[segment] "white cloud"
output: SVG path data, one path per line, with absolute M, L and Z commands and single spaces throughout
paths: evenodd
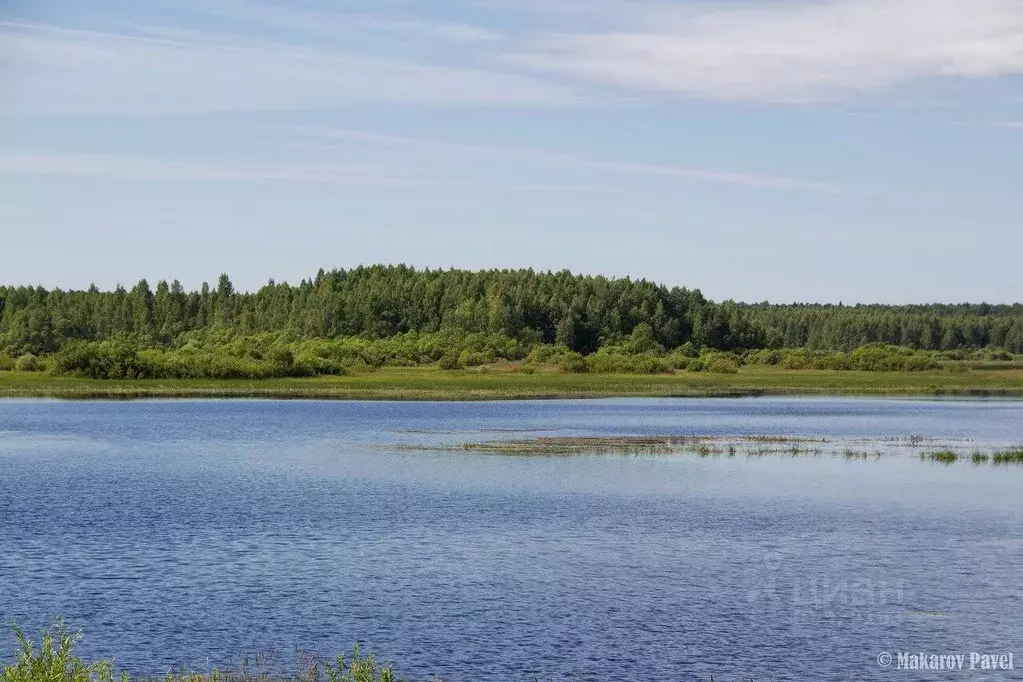
M 616 11 L 617 24 L 587 32 L 568 32 L 537 37 L 530 47 L 509 58 L 511 62 L 534 70 L 607 85 L 716 99 L 785 102 L 807 102 L 835 100 L 923 79 L 944 78 L 986 78 L 1023 73 L 1023 2 L 1016 0 L 763 0 L 735 3 L 688 3 L 671 5 L 642 2 L 632 3 L 631 17 Z M 624 3 L 613 4 L 619 11 Z
M 477 68 L 433 65 L 409 60 L 204 33 L 187 29 L 176 32 L 189 38 L 161 37 L 156 27 L 149 35 L 95 31 L 0 21 L 0 55 L 18 70 L 8 70 L 0 112 L 23 114 L 185 114 L 224 111 L 282 111 L 338 108 L 360 102 L 416 104 L 426 106 L 555 106 L 576 101 L 576 91 L 531 77 Z

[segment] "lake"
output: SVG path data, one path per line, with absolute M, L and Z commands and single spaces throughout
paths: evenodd
M 877 663 L 882 652 L 1016 653 L 1016 669 L 986 679 L 1023 679 L 1023 467 L 926 462 L 908 451 L 862 461 L 836 457 L 706 457 L 654 454 L 537 457 L 488 455 L 438 447 L 469 441 L 547 436 L 679 434 L 808 436 L 853 442 L 921 436 L 963 444 L 962 449 L 1023 442 L 1023 402 L 851 399 L 753 398 L 460 403 L 264 401 L 0 401 L 0 620 L 36 629 L 60 615 L 85 633 L 83 654 L 112 657 L 133 674 L 237 664 L 247 654 L 270 651 L 286 662 L 299 650 L 328 655 L 361 642 L 415 681 L 437 674 L 447 680 L 645 680 L 708 679 L 840 680 L 950 679 L 951 673 L 896 672 Z

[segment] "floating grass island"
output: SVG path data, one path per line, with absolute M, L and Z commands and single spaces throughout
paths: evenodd
M 968 455 L 951 448 L 944 448 L 939 450 L 920 453 L 920 459 L 945 464 L 954 464 L 960 460 L 964 461 L 968 460 L 977 465 L 984 465 L 988 464 L 997 465 L 1023 464 L 1023 446 L 1019 447 L 986 451 L 976 450 Z
M 432 444 L 398 444 L 397 449 L 458 452 L 510 456 L 648 455 L 694 455 L 701 458 L 718 457 L 840 457 L 846 460 L 877 460 L 883 457 L 917 453 L 920 460 L 950 465 L 969 458 L 944 441 L 917 436 L 844 439 L 835 440 L 803 436 L 757 435 L 677 435 L 557 436 L 543 436 L 526 439 L 502 439 Z M 970 459 L 976 464 L 1023 464 L 1023 446 L 1013 448 L 990 447 L 987 451 L 975 449 Z

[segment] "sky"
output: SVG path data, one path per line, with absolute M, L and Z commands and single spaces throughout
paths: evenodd
M 178 279 L 190 289 L 227 271 L 238 289 L 255 290 L 269 279 L 296 282 L 322 269 L 391 262 L 426 267 L 563 269 L 698 288 L 712 300 L 857 302 L 1023 301 L 1023 0 L 364 0 L 6 0 L 0 4 L 0 282 L 80 289 Z

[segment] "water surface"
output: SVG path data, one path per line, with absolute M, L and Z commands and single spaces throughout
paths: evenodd
M 1023 468 L 924 463 L 908 455 L 861 462 L 836 458 L 700 458 L 690 455 L 514 457 L 406 449 L 398 446 L 552 435 L 745 434 L 805 435 L 841 439 L 924 436 L 963 442 L 963 449 L 1023 441 L 1023 403 L 1012 401 L 920 401 L 773 398 L 455 403 L 261 401 L 149 401 L 125 402 L 0 401 L 0 619 L 38 628 L 59 614 L 86 632 L 85 654 L 113 657 L 130 672 L 159 673 L 178 665 L 202 670 L 274 648 L 283 661 L 299 649 L 328 654 L 362 641 L 416 680 L 435 673 L 449 680 L 676 679 L 871 680 L 930 678 L 881 668 L 876 659 L 882 651 L 1012 651 L 1023 668 Z M 1014 679 L 1014 670 L 987 679 Z

